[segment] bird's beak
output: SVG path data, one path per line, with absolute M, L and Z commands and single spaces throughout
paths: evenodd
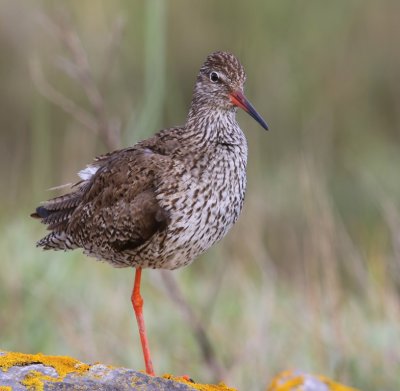
M 233 104 L 241 108 L 245 111 L 259 123 L 263 128 L 267 130 L 269 129 L 267 124 L 265 121 L 258 113 L 252 105 L 247 99 L 242 92 L 237 90 L 238 91 L 234 91 L 229 94 L 230 99 Z

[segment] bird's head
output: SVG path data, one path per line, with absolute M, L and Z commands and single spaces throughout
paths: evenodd
M 235 110 L 240 107 L 255 119 L 264 129 L 268 130 L 268 125 L 251 104 L 244 95 L 244 84 L 246 80 L 246 75 L 243 67 L 237 58 L 230 53 L 218 51 L 209 55 L 200 70 L 197 78 L 193 100 L 194 104 L 213 109 L 227 111 Z

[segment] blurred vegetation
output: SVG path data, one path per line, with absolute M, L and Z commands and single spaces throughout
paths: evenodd
M 223 242 L 189 267 L 174 273 L 189 303 L 203 322 L 225 373 L 226 382 L 243 390 L 261 389 L 280 369 L 295 368 L 324 374 L 366 391 L 400 389 L 400 295 L 400 99 L 399 2 L 387 0 L 290 1 L 132 0 L 81 2 L 73 0 L 67 2 L 3 0 L 0 4 L 0 168 L 1 188 L 0 211 L 2 267 L 0 278 L 0 347 L 10 350 L 72 355 L 80 359 L 143 368 L 139 341 L 129 300 L 134 270 L 118 270 L 86 258 L 78 251 L 70 253 L 42 252 L 33 246 L 45 230 L 27 216 L 39 202 L 53 195 L 44 189 L 77 180 L 75 173 L 107 148 L 105 140 L 43 94 L 43 87 L 51 87 L 98 119 L 96 111 L 75 74 L 68 47 L 49 26 L 67 26 L 81 40 L 109 125 L 121 131 L 122 145 L 129 145 L 161 128 L 184 123 L 196 74 L 206 55 L 215 50 L 230 50 L 240 58 L 248 73 L 246 94 L 271 126 L 269 134 L 241 112 L 238 118 L 249 139 L 249 183 L 245 207 L 238 224 Z M 202 381 L 212 380 L 213 373 L 204 362 L 189 326 L 163 286 L 159 271 L 145 271 L 143 285 L 146 318 L 156 371 L 188 374 Z

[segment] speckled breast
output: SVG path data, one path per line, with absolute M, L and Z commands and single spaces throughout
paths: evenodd
M 160 194 L 159 201 L 161 206 L 170 213 L 171 220 L 166 232 L 157 233 L 147 248 L 140 250 L 140 258 L 150 267 L 173 269 L 187 265 L 216 242 L 223 238 L 239 217 L 245 196 L 247 151 L 242 148 L 238 151 L 235 146 L 225 146 L 223 151 L 218 150 L 216 155 L 202 164 L 200 163 L 189 171 L 184 172 L 177 180 L 174 192 Z

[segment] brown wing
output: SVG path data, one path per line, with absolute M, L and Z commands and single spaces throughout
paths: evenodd
M 46 249 L 64 249 L 80 247 L 84 248 L 93 254 L 105 258 L 108 251 L 112 259 L 112 252 L 119 252 L 135 248 L 145 243 L 155 232 L 165 229 L 168 224 L 168 215 L 158 204 L 155 194 L 157 174 L 159 170 L 164 170 L 171 162 L 170 158 L 155 153 L 149 149 L 138 149 L 130 148 L 106 155 L 95 161 L 94 166 L 98 170 L 89 178 L 81 182 L 75 186 L 76 190 L 66 195 L 45 202 L 32 216 L 41 218 L 43 223 L 53 232 L 37 243 Z

